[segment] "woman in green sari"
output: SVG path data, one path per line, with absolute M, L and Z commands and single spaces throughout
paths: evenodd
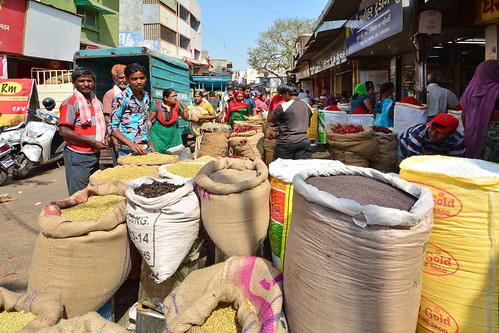
M 247 116 L 251 116 L 254 115 L 251 107 L 248 103 L 244 101 L 244 94 L 241 90 L 237 90 L 234 94 L 234 99 L 229 102 L 228 109 L 226 117 L 226 121 L 228 125 L 232 127 L 233 121 L 242 121 L 247 120 Z
M 189 120 L 187 109 L 182 101 L 177 98 L 177 92 L 172 89 L 165 89 L 163 92 L 163 97 L 162 101 L 157 101 L 156 103 L 152 103 L 149 114 L 149 132 L 155 148 L 157 152 L 165 154 L 166 150 L 182 144 L 181 132 L 178 123 L 179 114 L 185 121 Z

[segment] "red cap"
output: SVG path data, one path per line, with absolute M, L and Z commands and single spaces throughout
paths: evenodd
M 440 114 L 439 114 L 431 121 L 426 125 L 428 125 L 432 126 L 437 132 L 442 133 L 449 133 L 455 131 L 459 125 L 459 120 L 450 114 L 442 113 Z

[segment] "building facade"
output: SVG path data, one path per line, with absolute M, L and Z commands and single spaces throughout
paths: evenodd
M 181 0 L 177 1 L 173 0 L 120 0 L 120 39 L 119 46 L 144 46 L 170 56 L 197 60 L 201 59 L 202 44 L 201 31 L 202 33 L 201 20 L 201 8 L 196 0 Z

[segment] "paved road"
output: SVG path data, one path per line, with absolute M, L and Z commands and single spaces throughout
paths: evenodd
M 19 292 L 25 291 L 27 287 L 32 254 L 39 231 L 37 224 L 37 218 L 43 206 L 52 201 L 63 199 L 68 196 L 65 179 L 64 166 L 60 168 L 55 164 L 35 169 L 28 178 L 20 180 L 9 179 L 0 189 L 0 195 L 9 195 L 17 200 L 0 204 L 0 287 L 4 287 L 12 291 Z

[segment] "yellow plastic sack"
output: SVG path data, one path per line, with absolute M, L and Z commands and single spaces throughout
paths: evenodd
M 310 119 L 310 125 L 307 131 L 307 135 L 309 139 L 310 140 L 315 140 L 317 139 L 318 123 L 318 110 L 314 108 L 312 108 L 312 115 Z
M 471 332 L 475 333 L 499 331 L 498 318 L 499 274 L 497 258 L 499 239 L 499 175 L 486 177 L 463 177 L 444 173 L 444 166 L 452 164 L 460 168 L 475 160 L 438 156 L 416 156 L 404 160 L 400 166 L 401 178 L 427 187 L 432 191 L 435 203 L 434 210 L 434 225 L 427 251 L 424 267 L 422 296 L 419 311 L 417 332 Z M 422 163 L 437 160 L 438 166 L 429 171 L 421 171 Z M 490 162 L 488 166 L 495 167 Z

